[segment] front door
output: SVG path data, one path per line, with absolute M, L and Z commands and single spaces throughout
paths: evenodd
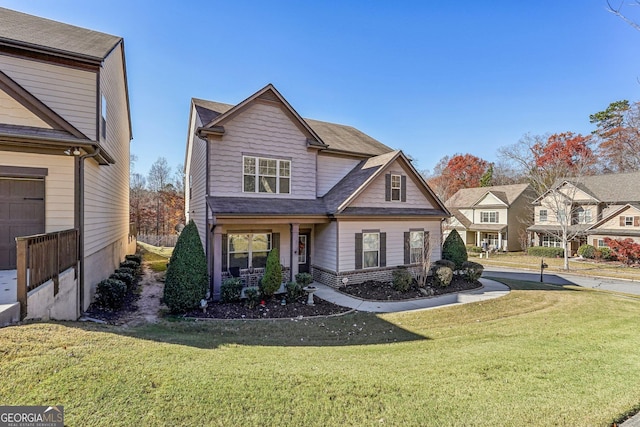
M 45 233 L 45 184 L 43 179 L 9 178 L 0 178 L 0 270 L 11 270 L 16 268 L 16 237 L 27 236 Z
M 298 266 L 299 273 L 310 273 L 310 233 L 301 233 L 299 236 Z

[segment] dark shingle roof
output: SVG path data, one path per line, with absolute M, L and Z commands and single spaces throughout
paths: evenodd
M 227 197 L 211 197 L 207 197 L 207 202 L 214 214 L 263 215 L 326 215 L 326 209 L 322 199 L 297 199 L 275 198 L 263 198 Z
M 490 192 L 507 205 L 509 206 L 530 186 L 527 184 L 516 184 L 512 185 L 506 185 L 486 187 L 468 188 L 459 190 L 450 198 L 446 201 L 445 205 L 449 208 L 457 207 L 458 208 L 466 208 L 471 207 L 481 199 L 485 195 Z
M 578 179 L 574 178 L 568 178 L 561 181 L 567 181 L 573 183 L 578 187 L 602 202 L 608 203 L 625 202 L 635 202 L 640 201 L 640 172 L 632 172 L 634 173 L 613 174 L 609 174 L 589 176 L 582 177 Z
M 341 213 L 341 215 L 363 215 L 386 216 L 429 216 L 442 217 L 447 216 L 447 213 L 441 210 L 424 208 L 413 208 L 409 209 L 403 208 L 387 208 L 379 207 L 381 208 L 369 207 L 346 207 Z
M 119 37 L 23 13 L 0 7 L 0 43 L 15 45 L 28 48 L 68 54 L 72 56 L 79 56 L 99 60 L 105 58 L 108 54 L 122 39 Z
M 322 140 L 332 150 L 375 156 L 391 152 L 392 149 L 355 128 L 349 126 L 337 124 L 310 119 L 303 119 L 308 125 Z M 208 123 L 220 115 L 230 110 L 234 105 L 193 98 L 194 106 L 203 126 Z

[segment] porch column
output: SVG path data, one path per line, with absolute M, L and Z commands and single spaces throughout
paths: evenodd
M 290 226 L 291 245 L 290 256 L 290 272 L 291 274 L 290 281 L 295 281 L 295 275 L 299 273 L 298 267 L 299 237 L 299 224 L 293 222 Z
M 481 241 L 480 237 L 481 235 L 480 231 L 476 231 L 476 245 L 477 247 L 481 247 Z
M 218 226 L 215 226 L 213 232 L 213 265 L 211 274 L 213 278 L 213 289 L 212 296 L 215 300 L 219 300 L 222 281 L 222 227 Z
M 498 250 L 502 250 L 502 233 L 500 230 L 498 233 L 498 241 L 497 248 Z

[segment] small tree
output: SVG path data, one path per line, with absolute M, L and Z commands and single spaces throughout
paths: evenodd
M 634 240 L 630 238 L 622 239 L 613 239 L 606 237 L 604 241 L 618 259 L 623 262 L 630 265 L 632 263 L 640 261 L 640 244 L 634 242 Z
M 428 275 L 431 269 L 431 261 L 432 251 L 430 241 L 430 233 L 425 231 L 423 241 L 423 248 L 422 255 L 420 261 L 420 269 L 416 279 L 418 283 L 418 286 L 422 288 L 426 287 Z
M 278 290 L 281 285 L 283 276 L 282 269 L 279 259 L 278 250 L 274 248 L 268 254 L 264 276 L 262 277 L 261 288 L 261 292 L 264 297 L 269 298 Z
M 467 261 L 468 257 L 465 245 L 462 239 L 456 230 L 452 230 L 444 241 L 442 252 L 442 259 L 451 261 L 455 263 L 455 269 L 458 270 L 462 268 L 463 263 Z
M 208 280 L 206 258 L 196 224 L 191 220 L 179 236 L 167 269 L 164 290 L 164 301 L 173 313 L 182 313 L 197 308 L 201 300 L 205 298 Z

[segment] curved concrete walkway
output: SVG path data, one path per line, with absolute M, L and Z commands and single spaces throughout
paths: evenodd
M 490 280 L 481 278 L 482 287 L 478 289 L 439 296 L 422 298 L 403 301 L 372 301 L 364 300 L 344 294 L 326 285 L 315 282 L 312 284 L 319 289 L 314 294 L 322 299 L 332 303 L 365 312 L 396 312 L 423 309 L 431 309 L 441 307 L 468 303 L 486 300 L 500 297 L 507 294 L 511 291 L 506 285 Z

